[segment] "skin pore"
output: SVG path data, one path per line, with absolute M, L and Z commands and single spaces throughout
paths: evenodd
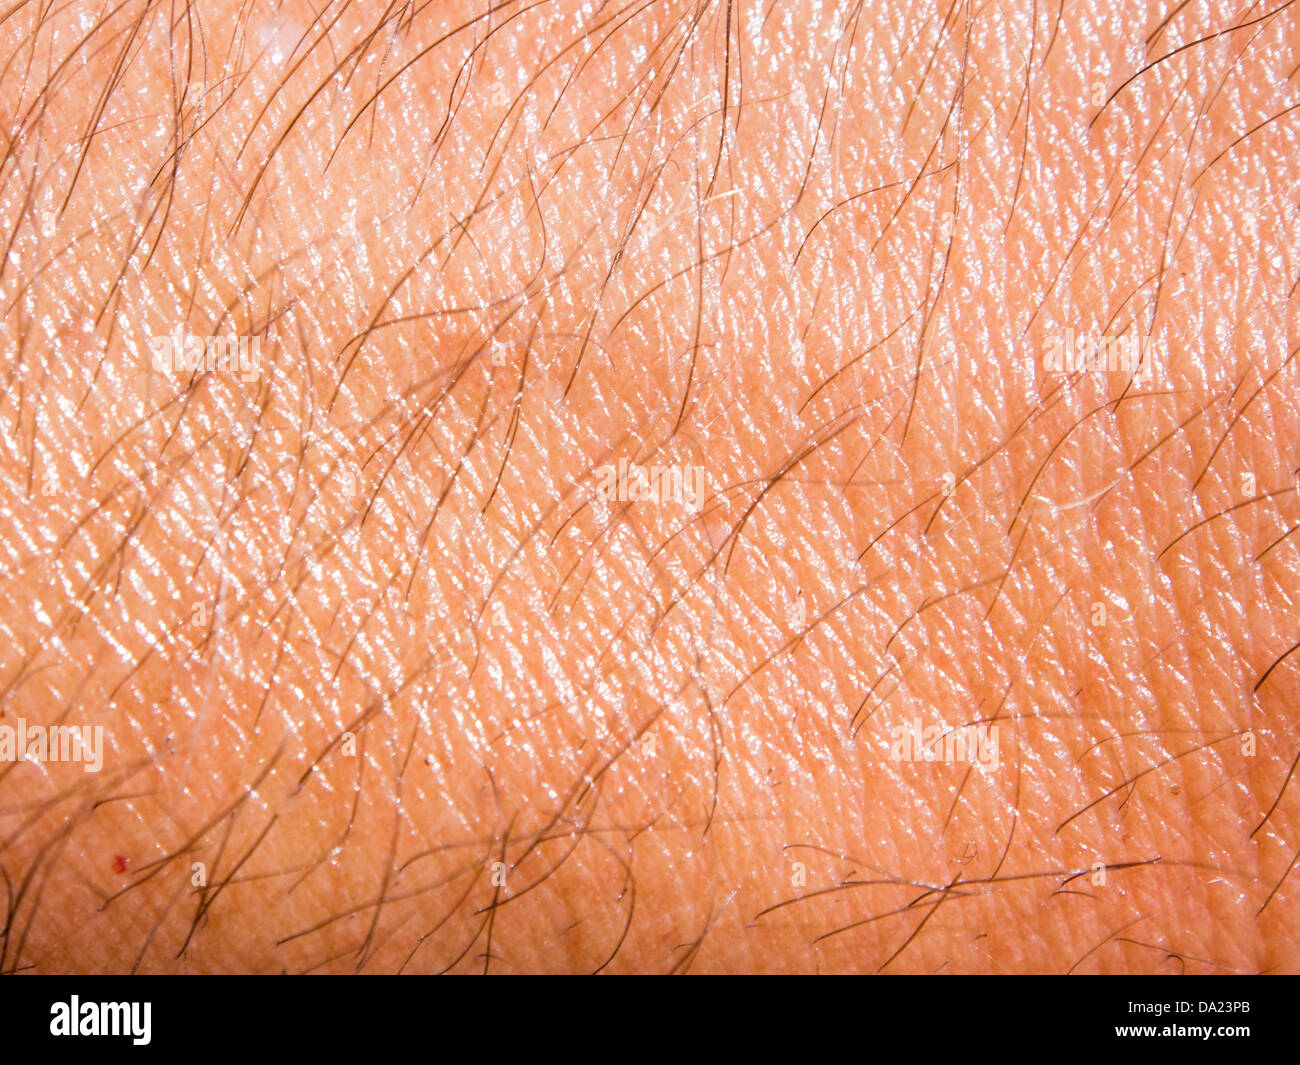
M 1298 4 L 769 1 L 765 3 L 174 2 L 13 4 L 0 21 L 2 234 L 0 725 L 102 727 L 102 770 L 47 756 L 0 762 L 0 972 L 1297 972 L 1297 607 L 1295 215 Z M 1119 337 L 1145 351 L 1142 370 L 1060 370 L 1054 351 Z M 205 356 L 242 337 L 251 363 L 156 360 L 188 335 Z

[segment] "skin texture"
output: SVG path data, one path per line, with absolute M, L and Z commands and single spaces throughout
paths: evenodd
M 707 5 L 175 3 L 13 5 L 0 21 L 2 272 L 0 720 L 103 726 L 103 771 L 53 761 L 0 764 L 0 970 L 29 972 L 1296 972 L 1299 664 L 1296 571 L 1295 70 L 1300 5 L 794 2 Z M 259 373 L 154 371 L 149 340 L 175 331 L 259 338 Z M 1152 373 L 1050 373 L 1048 352 L 1064 333 L 1149 339 Z M 602 466 L 620 461 L 703 470 L 703 503 L 601 499 Z M 900 759 L 893 731 L 911 724 L 995 728 L 997 766 Z

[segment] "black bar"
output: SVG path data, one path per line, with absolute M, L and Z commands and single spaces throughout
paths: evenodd
M 588 982 L 582 988 L 539 980 L 488 987 L 462 979 L 435 983 L 430 978 L 354 977 L 15 977 L 3 983 L 0 1005 L 5 1050 L 81 1057 L 109 1050 L 129 1054 L 201 1054 L 202 1058 L 240 1054 L 324 1055 L 331 1062 L 385 1054 L 425 1053 L 431 1059 L 468 1052 L 507 1060 L 516 1055 L 555 1052 L 562 1058 L 624 1053 L 622 1048 L 723 1053 L 729 1058 L 753 1040 L 769 1055 L 801 1047 L 823 1061 L 841 1032 L 846 1052 L 896 1043 L 895 1052 L 912 1044 L 929 1061 L 945 1050 L 970 1053 L 973 1048 L 1056 1057 L 1061 1050 L 1182 1054 L 1195 1043 L 1221 1054 L 1258 1053 L 1283 1045 L 1293 1033 L 1296 984 L 1288 978 L 1024 977 L 878 978 L 799 983 L 789 978 L 691 987 L 637 979 L 635 986 Z M 74 995 L 78 1008 L 77 1033 L 92 1025 L 127 1029 L 127 1034 L 51 1034 L 70 1020 Z M 144 1003 L 148 1004 L 147 1043 L 132 1033 L 146 1029 Z M 105 1004 L 134 1004 L 135 1010 L 101 1008 Z

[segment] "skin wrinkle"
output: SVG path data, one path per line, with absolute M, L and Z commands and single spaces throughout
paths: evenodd
M 522 971 L 1295 972 L 1296 734 L 1295 437 L 1293 8 L 1123 5 L 700 5 L 216 3 L 174 7 L 136 0 L 116 8 L 18 6 L 0 26 L 3 347 L 0 721 L 104 725 L 106 767 L 0 762 L 0 971 Z M 1045 372 L 1044 356 L 1063 332 L 1151 338 L 1157 377 Z M 198 337 L 257 336 L 260 374 L 154 372 L 147 340 L 182 327 Z M 912 724 L 997 727 L 999 766 L 894 759 L 890 731 Z M 601 469 L 619 463 L 704 470 L 703 505 L 598 498 Z

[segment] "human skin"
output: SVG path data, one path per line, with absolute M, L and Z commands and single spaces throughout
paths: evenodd
M 13 6 L 0 23 L 4 219 L 0 721 L 103 726 L 103 770 L 53 760 L 0 763 L 0 970 L 28 972 L 1296 972 L 1297 731 L 1296 330 L 1291 324 L 1297 160 L 1293 5 L 1046 3 L 499 4 L 128 3 Z M 258 337 L 258 372 L 154 370 L 149 341 L 183 328 L 200 337 Z M 1154 374 L 1050 371 L 1047 354 L 1064 333 L 1149 339 Z M 602 468 L 620 461 L 703 470 L 703 503 L 601 499 Z M 991 728 L 997 764 L 902 758 L 896 732 L 913 724 Z

